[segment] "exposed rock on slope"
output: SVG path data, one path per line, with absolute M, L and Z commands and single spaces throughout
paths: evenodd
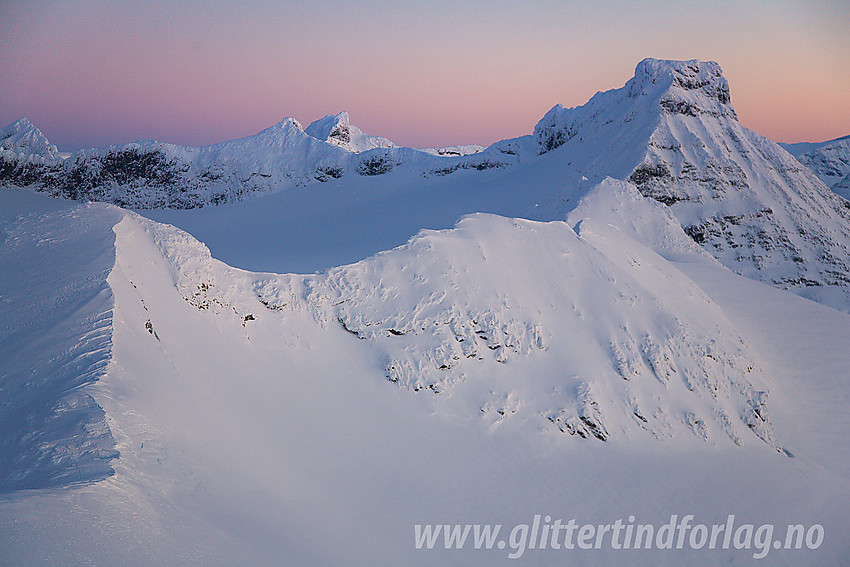
M 588 104 L 574 109 L 553 108 L 536 127 L 535 135 L 542 153 L 557 149 L 561 159 L 577 162 L 588 177 L 606 174 L 633 182 L 644 195 L 669 206 L 687 233 L 726 266 L 743 275 L 768 282 L 844 310 L 850 309 L 850 203 L 834 195 L 818 178 L 774 143 L 741 126 L 731 105 L 728 85 L 716 63 L 693 61 L 661 61 L 649 59 L 638 64 L 635 76 L 623 88 L 595 95 Z
M 0 150 L 0 182 L 10 186 L 27 187 L 65 198 L 108 202 L 131 208 L 193 208 L 242 200 L 248 196 L 328 181 L 352 174 L 366 176 L 383 175 L 400 168 L 415 176 L 445 175 L 459 170 L 499 168 L 516 161 L 516 157 L 495 150 L 474 155 L 438 155 L 409 148 L 398 148 L 387 139 L 366 135 L 349 123 L 347 113 L 329 115 L 311 124 L 307 133 L 296 119 L 289 118 L 253 136 L 204 147 L 185 147 L 150 141 L 80 151 L 63 161 L 40 132 L 26 120 L 18 121 L 3 130 L 12 132 Z
M 396 146 L 393 142 L 383 137 L 367 135 L 357 127 L 350 124 L 349 115 L 344 111 L 334 115 L 328 115 L 312 123 L 305 129 L 305 133 L 318 139 L 340 147 L 352 152 L 357 153 L 377 148 L 391 148 Z
M 700 442 L 745 444 L 756 438 L 781 451 L 767 414 L 765 379 L 754 354 L 725 317 L 697 287 L 666 260 L 633 238 L 641 234 L 665 244 L 667 256 L 695 262 L 715 262 L 684 234 L 663 206 L 644 199 L 628 184 L 611 180 L 582 202 L 578 221 L 544 223 L 474 214 L 449 231 L 425 231 L 401 247 L 351 265 L 310 276 L 257 274 L 234 270 L 212 259 L 204 246 L 179 230 L 141 220 L 174 270 L 177 288 L 188 303 L 224 324 L 245 327 L 249 334 L 274 322 L 290 326 L 307 314 L 330 332 L 347 333 L 375 352 L 386 381 L 411 392 L 435 395 L 435 405 L 469 416 L 477 415 L 491 426 L 511 418 L 578 437 L 602 440 L 624 436 L 672 437 Z M 627 221 L 615 229 L 610 215 L 601 222 L 594 220 L 597 211 L 610 211 L 612 203 L 616 209 L 638 211 L 642 222 Z
M 846 199 L 850 199 L 850 136 L 845 136 L 840 138 L 822 143 L 780 144 L 791 153 L 804 165 L 810 169 L 822 180 L 837 193 Z

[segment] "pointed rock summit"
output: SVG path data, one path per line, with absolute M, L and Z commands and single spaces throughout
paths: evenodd
M 8 125 L 0 131 L 0 150 L 5 150 L 24 157 L 37 156 L 52 160 L 59 159 L 59 154 L 55 145 L 51 144 L 41 131 L 26 118 L 22 118 Z
M 393 142 L 385 138 L 366 134 L 356 126 L 351 125 L 348 112 L 343 111 L 335 115 L 330 114 L 311 123 L 305 130 L 307 134 L 322 141 L 330 143 L 355 153 L 361 152 L 376 148 L 392 148 L 396 146 Z

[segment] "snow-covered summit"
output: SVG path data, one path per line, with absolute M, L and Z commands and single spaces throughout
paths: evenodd
M 662 60 L 646 58 L 637 65 L 634 77 L 626 86 L 631 96 L 644 96 L 654 94 L 660 87 L 666 94 L 662 99 L 662 107 L 668 110 L 688 114 L 703 112 L 713 112 L 737 118 L 730 104 L 731 100 L 728 83 L 722 73 L 720 65 L 713 61 L 690 60 L 686 61 Z M 709 100 L 713 104 L 706 104 Z
M 0 149 L 24 156 L 38 156 L 50 159 L 59 159 L 59 153 L 55 145 L 51 144 L 41 131 L 26 118 L 22 118 L 8 125 L 0 130 Z
M 633 121 L 632 127 L 644 126 L 647 119 L 653 119 L 661 112 L 691 116 L 707 114 L 729 118 L 737 121 L 737 116 L 731 105 L 728 83 L 716 62 L 658 60 L 647 58 L 638 64 L 633 78 L 629 80 L 623 88 L 597 93 L 587 104 L 568 109 L 558 103 L 539 121 L 534 130 L 534 135 L 540 147 L 540 153 L 548 152 L 574 137 L 581 130 L 592 128 L 600 133 L 600 142 L 608 135 L 605 126 L 615 124 L 614 129 Z M 585 137 L 592 133 L 582 131 Z
M 347 111 L 343 111 L 335 115 L 329 114 L 311 123 L 305 130 L 307 134 L 313 137 L 356 153 L 378 148 L 392 148 L 397 146 L 393 142 L 386 138 L 366 134 L 356 126 L 352 125 Z
M 850 208 L 809 171 L 775 143 L 742 126 L 731 104 L 728 84 L 716 62 L 645 60 L 638 64 L 633 78 L 622 88 L 598 93 L 586 105 L 567 109 L 559 105 L 550 110 L 538 124 L 534 134 L 540 152 L 566 162 L 593 185 L 606 175 L 633 182 L 643 195 L 667 205 L 690 236 L 732 270 L 846 310 L 850 308 L 850 282 L 845 275 L 850 271 Z

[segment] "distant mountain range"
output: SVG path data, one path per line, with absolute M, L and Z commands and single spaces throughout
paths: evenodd
M 831 189 L 846 199 L 850 199 L 850 136 L 845 136 L 830 141 L 815 143 L 811 143 L 779 144 L 822 179 Z
M 392 175 L 438 178 L 460 171 L 504 170 L 548 157 L 562 164 L 547 183 L 536 190 L 533 217 L 543 220 L 564 218 L 577 201 L 566 198 L 559 187 L 591 187 L 608 176 L 634 183 L 643 195 L 667 205 L 692 239 L 733 270 L 844 310 L 850 310 L 850 203 L 829 189 L 819 177 L 835 182 L 839 192 L 847 174 L 850 137 L 816 146 L 791 146 L 799 161 L 776 144 L 741 125 L 731 104 L 728 84 L 716 62 L 647 60 L 638 64 L 634 77 L 622 88 L 597 94 L 584 106 L 567 109 L 557 104 L 540 120 L 531 136 L 499 142 L 485 149 L 469 146 L 425 151 L 399 147 L 386 138 L 367 135 L 350 123 L 347 112 L 326 116 L 305 128 L 291 117 L 251 137 L 198 148 L 149 141 L 80 151 L 64 161 L 43 134 L 25 118 L 3 128 L 0 155 L 0 180 L 7 185 L 24 186 L 66 198 L 109 202 L 132 208 L 191 208 L 245 199 L 249 196 L 343 178 Z M 529 215 L 529 204 L 505 212 L 519 216 Z M 582 189 L 568 191 L 580 198 Z

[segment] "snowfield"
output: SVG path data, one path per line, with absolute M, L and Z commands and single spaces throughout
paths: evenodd
M 290 120 L 252 138 L 199 149 L 140 144 L 190 165 L 188 171 L 267 171 L 257 198 L 191 210 L 128 210 L 113 204 L 65 200 L 40 182 L 18 183 L 56 162 L 49 145 L 24 123 L 8 130 L 0 216 L 0 564 L 192 565 L 843 565 L 850 556 L 850 444 L 850 368 L 849 205 L 778 145 L 740 126 L 730 105 L 728 85 L 715 63 L 646 60 L 624 88 L 599 94 L 582 108 L 553 107 L 529 136 L 491 146 L 412 150 L 356 129 L 344 113 L 326 116 L 305 129 Z M 546 549 L 509 540 L 510 528 L 548 517 L 608 527 L 617 522 L 666 525 L 674 514 L 700 524 L 775 525 L 772 540 L 714 549 Z M 453 549 L 417 549 L 416 525 L 503 525 L 502 547 Z M 102 195 L 137 195 L 135 206 L 163 204 L 170 187 L 129 178 Z M 786 526 L 822 529 L 821 544 L 784 549 Z M 343 175 L 291 185 L 285 171 L 315 172 L 320 167 L 341 167 Z M 393 169 L 367 176 L 351 168 L 376 155 L 389 156 Z M 107 150 L 94 150 L 68 159 L 93 171 Z M 301 157 L 291 162 L 266 151 L 269 143 Z M 241 180 L 228 195 L 248 196 Z

